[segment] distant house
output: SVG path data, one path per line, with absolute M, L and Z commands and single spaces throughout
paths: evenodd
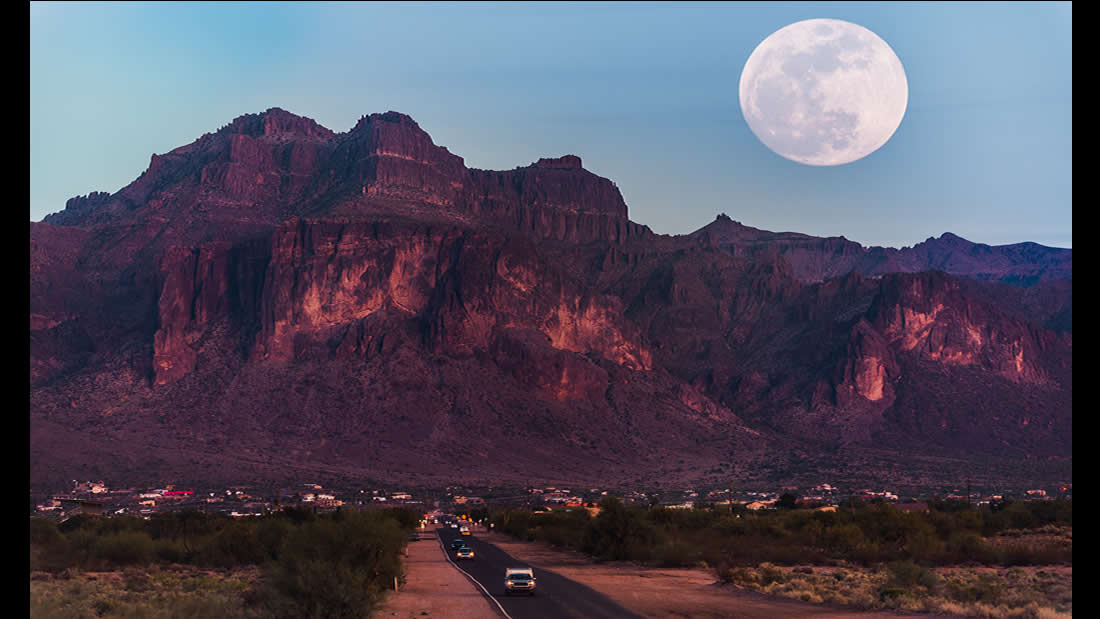
M 777 500 L 773 499 L 768 501 L 755 501 L 748 503 L 745 507 L 750 510 L 758 510 L 766 508 L 773 508 L 776 501 Z
M 1037 497 L 1045 497 L 1046 495 L 1045 490 L 1039 489 L 1033 490 L 1027 490 L 1026 493 L 1028 496 Z
M 102 481 L 96 482 L 87 481 L 87 482 L 77 483 L 74 488 L 74 492 L 79 493 L 86 493 L 99 494 L 108 492 L 108 489 Z

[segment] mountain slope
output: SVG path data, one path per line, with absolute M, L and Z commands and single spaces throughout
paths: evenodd
M 113 195 L 93 192 L 31 227 L 31 363 L 32 483 L 63 481 L 89 466 L 121 480 L 272 478 L 298 474 L 429 480 L 462 478 L 610 482 L 791 478 L 810 460 L 817 474 L 879 479 L 890 461 L 911 464 L 895 474 L 925 483 L 951 474 L 929 456 L 966 463 L 974 475 L 1021 477 L 1020 457 L 1048 458 L 1029 474 L 1067 476 L 1071 463 L 1071 252 L 1027 244 L 989 248 L 948 235 L 902 250 L 863 247 L 849 241 L 755 230 L 724 217 L 688 236 L 662 236 L 631 220 L 615 183 L 584 169 L 578 156 L 549 158 L 505 172 L 470 169 L 403 114 L 367 115 L 345 134 L 336 132 L 276 108 L 247 116 L 153 160 L 138 180 Z

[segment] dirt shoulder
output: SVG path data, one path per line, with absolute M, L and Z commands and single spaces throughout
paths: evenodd
M 429 530 L 433 537 L 408 544 L 408 557 L 404 558 L 406 566 L 406 584 L 395 593 L 391 592 L 383 603 L 372 616 L 380 618 L 419 619 L 478 619 L 500 616 L 470 580 L 449 563 L 433 531 Z
M 586 585 L 610 598 L 632 611 L 650 618 L 690 618 L 714 619 L 735 617 L 739 619 L 771 619 L 775 617 L 826 617 L 837 619 L 897 618 L 900 614 L 885 612 L 867 612 L 835 608 L 769 596 L 718 583 L 713 571 L 701 568 L 671 569 L 641 567 L 624 563 L 597 563 L 578 553 L 553 549 L 540 542 L 521 542 L 503 534 L 479 532 L 479 538 L 494 544 L 513 556 L 538 568 L 547 569 Z

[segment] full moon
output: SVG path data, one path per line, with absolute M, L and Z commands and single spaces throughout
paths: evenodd
M 813 166 L 841 165 L 861 159 L 883 146 L 899 127 L 907 106 L 908 88 L 906 76 L 900 60 L 886 42 L 869 30 L 856 24 L 834 19 L 812 19 L 794 23 L 775 32 L 758 45 L 745 64 L 740 80 L 739 95 L 742 112 L 751 130 L 767 147 L 787 159 Z

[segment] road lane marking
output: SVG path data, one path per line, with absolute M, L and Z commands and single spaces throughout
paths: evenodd
M 437 534 L 437 539 L 445 557 L 451 565 L 467 576 L 471 580 L 480 587 L 484 593 L 497 607 L 503 616 L 507 619 L 513 619 L 505 610 L 496 598 L 488 592 L 488 591 L 477 579 L 460 567 L 450 558 L 449 554 L 443 544 L 442 536 Z

